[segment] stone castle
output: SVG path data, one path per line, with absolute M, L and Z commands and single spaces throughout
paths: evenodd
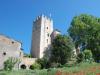
M 42 58 L 44 55 L 45 51 L 50 49 L 51 45 L 51 43 L 55 37 L 59 34 L 61 33 L 57 30 L 53 30 L 53 21 L 52 19 L 47 17 L 48 16 L 41 15 L 40 17 L 39 15 L 33 23 L 32 39 L 31 50 L 30 54 L 31 53 L 32 58 L 24 57 L 24 54 L 22 48 L 22 43 L 21 43 L 18 41 L 16 41 L 10 38 L 3 35 L 0 35 L 0 69 L 3 69 L 4 67 L 4 65 L 3 65 L 6 60 L 10 57 L 12 57 L 20 59 L 20 63 L 19 61 L 15 66 L 15 69 L 21 69 L 19 68 L 29 69 L 30 66 L 34 63 L 37 58 Z

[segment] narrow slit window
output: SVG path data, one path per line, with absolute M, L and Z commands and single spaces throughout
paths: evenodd
M 47 38 L 47 42 L 48 44 L 48 40 Z
M 49 38 L 49 33 L 47 35 Z

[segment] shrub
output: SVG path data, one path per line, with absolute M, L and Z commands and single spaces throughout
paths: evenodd
M 83 62 L 93 62 L 92 54 L 91 50 L 86 50 L 88 49 L 85 50 L 77 55 L 77 61 L 78 63 Z
M 40 69 L 41 67 L 41 65 L 37 63 L 35 63 L 31 65 L 30 68 L 32 70 L 36 69 Z
M 18 59 L 13 57 L 11 57 L 5 61 L 4 64 L 4 70 L 11 71 L 16 63 L 18 62 Z
M 84 52 L 84 58 L 85 62 L 92 62 L 92 54 L 91 50 L 86 50 L 88 49 L 84 50 L 83 54 Z
M 84 61 L 84 53 L 82 52 L 83 53 L 79 53 L 77 56 L 77 62 L 79 63 L 83 61 Z
M 47 58 L 40 58 L 42 59 L 37 59 L 37 61 L 36 62 L 41 65 L 41 69 L 45 68 L 49 68 L 50 67 L 50 63 Z
M 56 68 L 62 66 L 58 63 L 51 63 L 51 68 Z

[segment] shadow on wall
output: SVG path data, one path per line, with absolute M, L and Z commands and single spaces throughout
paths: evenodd
M 49 58 L 51 54 L 51 50 L 50 52 L 51 48 L 51 45 L 48 45 L 48 47 L 46 47 L 44 52 L 42 53 L 44 53 L 44 57 L 45 57 Z

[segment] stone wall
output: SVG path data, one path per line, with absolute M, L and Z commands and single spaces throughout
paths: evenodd
M 21 43 L 17 41 L 14 40 L 2 35 L 0 35 L 0 68 L 1 70 L 4 66 L 3 65 L 4 61 L 5 61 L 10 57 L 20 58 L 23 57 L 23 52 L 21 50 Z
M 24 69 L 30 69 L 30 66 L 35 63 L 35 60 L 36 62 L 37 58 L 32 58 L 24 57 L 21 59 L 21 63 L 19 63 L 19 69 L 23 69 L 22 66 L 23 64 L 26 68 Z

